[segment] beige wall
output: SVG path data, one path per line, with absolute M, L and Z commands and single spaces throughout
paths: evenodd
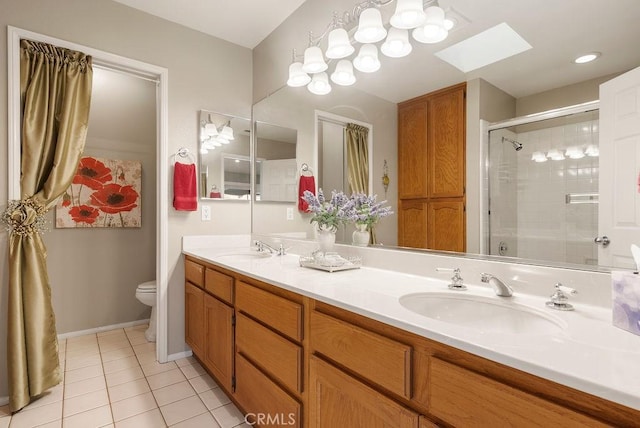
M 168 69 L 168 107 L 169 153 L 175 153 L 179 147 L 187 147 L 196 154 L 198 131 L 198 110 L 205 109 L 222 112 L 237 116 L 249 117 L 252 97 L 252 56 L 250 50 L 168 22 L 108 0 L 30 0 L 26 1 L 0 0 L 0 82 L 7 82 L 6 26 L 10 25 L 164 67 Z M 170 208 L 168 241 L 169 259 L 168 313 L 169 329 L 168 333 L 169 355 L 187 350 L 184 340 L 184 307 L 183 291 L 184 273 L 181 254 L 181 236 L 189 234 L 229 234 L 250 232 L 250 209 L 248 204 L 220 203 L 208 202 L 212 207 L 212 222 L 200 222 L 200 212 L 177 212 Z M 0 314 L 7 314 L 7 276 L 6 232 L 0 232 Z M 6 374 L 6 321 L 0 323 L 0 397 L 7 395 Z M 0 87 L 0 130 L 7 129 L 7 86 L 3 83 Z M 7 137 L 5 131 L 0 133 L 0 171 L 7 171 Z M 0 204 L 7 200 L 7 172 L 0 174 Z M 56 292 L 66 293 L 64 282 Z

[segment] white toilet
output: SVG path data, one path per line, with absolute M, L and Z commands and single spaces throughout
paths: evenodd
M 150 342 L 156 342 L 156 336 L 156 281 L 152 280 L 139 284 L 136 290 L 136 298 L 142 303 L 149 306 L 152 308 L 150 317 L 149 326 L 145 333 L 145 338 Z

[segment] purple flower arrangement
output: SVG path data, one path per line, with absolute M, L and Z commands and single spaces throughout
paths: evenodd
M 309 211 L 314 214 L 309 222 L 317 224 L 319 228 L 324 229 L 336 230 L 341 224 L 352 223 L 360 225 L 366 225 L 368 229 L 381 218 L 393 214 L 389 206 L 384 206 L 387 201 L 376 202 L 376 196 L 371 196 L 361 193 L 356 193 L 349 197 L 342 192 L 332 191 L 331 198 L 327 201 L 321 188 L 317 196 L 309 191 L 305 191 L 302 197 L 309 206 Z

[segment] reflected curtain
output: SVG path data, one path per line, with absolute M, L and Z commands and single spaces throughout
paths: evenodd
M 71 183 L 84 147 L 89 115 L 92 81 L 91 57 L 82 53 L 42 43 L 22 39 L 20 49 L 20 81 L 22 118 L 21 153 L 21 200 L 12 206 L 11 218 L 20 222 L 19 227 L 12 227 L 9 243 L 8 355 L 10 406 L 12 411 L 20 410 L 36 397 L 61 381 L 56 329 L 46 262 L 46 249 L 40 234 L 35 226 Z
M 359 193 L 368 194 L 369 184 L 369 167 L 368 144 L 368 128 L 356 124 L 348 123 L 345 130 L 347 151 L 348 177 L 351 193 Z M 374 227 L 372 224 L 370 231 L 370 244 L 375 244 L 376 242 Z

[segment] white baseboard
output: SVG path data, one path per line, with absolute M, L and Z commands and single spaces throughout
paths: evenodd
M 185 358 L 192 356 L 192 351 L 186 351 L 182 352 L 171 354 L 167 356 L 168 361 L 172 361 L 180 359 Z
M 7 396 L 3 397 L 0 397 L 0 406 L 4 406 L 8 404 L 9 402 L 9 397 Z
M 149 323 L 149 319 L 143 319 L 124 323 L 100 327 L 79 331 L 60 334 L 58 336 L 59 340 L 90 334 L 94 334 L 98 333 L 112 330 L 116 329 L 120 329 Z

